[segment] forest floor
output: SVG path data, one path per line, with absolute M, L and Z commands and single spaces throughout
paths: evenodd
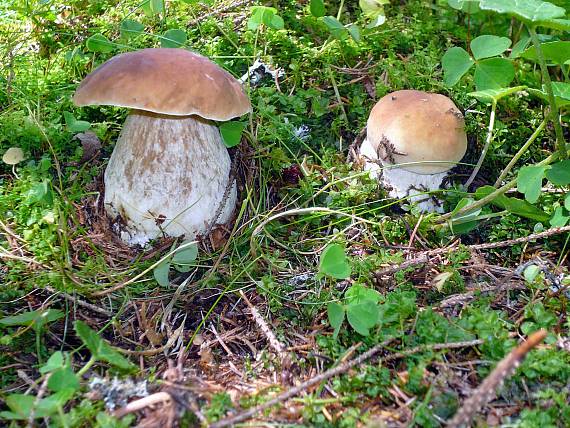
M 469 146 L 463 161 L 451 171 L 449 188 L 435 192 L 447 214 L 481 196 L 476 190 L 493 184 L 548 111 L 539 99 L 521 91 L 498 102 L 492 142 L 479 174 L 467 190 L 464 185 L 486 142 L 491 107 L 470 94 L 476 88 L 470 73 L 452 87 L 445 85 L 441 58 L 452 45 L 468 49 L 471 39 L 486 34 L 511 38 L 513 46 L 524 37 L 524 29 L 512 18 L 483 11 L 470 15 L 450 7 L 447 1 L 393 0 L 384 7 L 386 23 L 369 26 L 381 14 L 377 4 L 365 14 L 356 2 L 286 1 L 96 1 L 10 0 L 0 5 L 0 114 L 0 153 L 19 147 L 26 158 L 15 166 L 0 164 L 0 426 L 102 427 L 156 426 L 306 426 L 443 427 L 460 409 L 473 426 L 570 427 L 570 348 L 568 312 L 570 199 L 566 187 L 545 183 L 532 207 L 514 185 L 498 203 L 486 205 L 470 216 L 444 221 L 438 213 L 422 213 L 409 201 L 390 198 L 377 180 L 370 178 L 355 157 L 372 107 L 383 95 L 405 88 L 448 95 L 464 114 Z M 131 248 L 118 239 L 103 207 L 103 173 L 128 111 L 110 106 L 75 107 L 71 97 L 84 76 L 117 53 L 159 46 L 180 46 L 206 55 L 239 79 L 258 58 L 274 73 L 259 73 L 247 84 L 253 110 L 239 146 L 229 149 L 236 168 L 239 202 L 234 219 L 200 240 L 197 253 L 173 253 L 183 241 L 164 236 L 144 248 Z M 516 179 L 519 168 L 541 162 L 555 151 L 555 129 L 548 123 L 504 180 Z M 511 86 L 541 88 L 540 68 L 526 59 L 511 57 L 515 72 Z M 568 66 L 551 67 L 552 79 L 564 80 Z M 564 39 L 558 32 L 547 30 L 542 40 Z M 563 132 L 568 137 L 566 116 L 562 115 Z

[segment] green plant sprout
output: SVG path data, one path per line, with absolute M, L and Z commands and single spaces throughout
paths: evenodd
M 125 372 L 131 372 L 137 368 L 106 342 L 93 330 L 83 322 L 78 320 L 74 324 L 76 334 L 91 353 L 91 357 L 80 370 L 75 373 L 72 368 L 71 355 L 57 350 L 39 370 L 41 376 L 40 381 L 44 382 L 46 387 L 50 394 L 44 397 L 38 398 L 29 394 L 11 394 L 4 397 L 9 410 L 0 412 L 0 418 L 7 420 L 18 420 L 27 421 L 35 419 L 53 417 L 60 422 L 61 426 L 66 427 L 67 425 L 64 407 L 76 394 L 80 390 L 80 378 L 98 361 L 105 362 L 116 368 Z M 56 320 L 64 315 L 61 311 L 51 310 L 41 312 L 35 311 L 13 317 L 2 318 L 0 324 L 9 325 L 35 325 L 35 329 L 47 322 Z
M 558 110 L 569 102 L 570 86 L 564 82 L 551 82 L 547 66 L 547 59 L 561 66 L 570 59 L 570 49 L 565 42 L 552 42 L 544 51 L 536 33 L 536 27 L 561 28 L 568 24 L 565 20 L 557 19 L 565 15 L 565 10 L 550 3 L 534 0 L 510 1 L 480 0 L 477 6 L 482 10 L 487 10 L 511 15 L 524 23 L 528 29 L 533 46 L 521 52 L 518 56 L 539 63 L 544 84 L 541 90 L 519 86 L 511 88 L 505 87 L 515 78 L 510 60 L 502 57 L 490 58 L 506 51 L 511 44 L 510 39 L 488 35 L 480 36 L 471 42 L 472 57 L 462 48 L 456 47 L 449 49 L 441 60 L 444 71 L 444 82 L 449 86 L 455 85 L 469 70 L 474 64 L 476 68 L 474 80 L 477 91 L 468 94 L 483 102 L 492 104 L 486 140 L 482 153 L 472 173 L 465 184 L 467 188 L 472 183 L 480 169 L 493 139 L 496 109 L 500 99 L 518 92 L 525 90 L 547 101 L 550 108 L 548 120 L 553 123 L 556 134 L 556 152 L 536 166 L 524 166 L 519 170 L 517 178 L 500 187 L 504 179 L 546 126 L 546 119 L 542 121 L 500 174 L 495 183 L 496 190 L 492 190 L 487 186 L 476 193 L 478 200 L 468 198 L 461 201 L 452 212 L 441 217 L 440 220 L 451 221 L 450 227 L 468 224 L 467 230 L 475 226 L 478 220 L 489 217 L 481 213 L 480 208 L 489 203 L 502 207 L 509 212 L 539 221 L 544 221 L 547 214 L 529 205 L 537 202 L 544 178 L 549 178 L 547 172 L 553 168 L 557 172 L 566 167 L 565 160 L 569 152 L 562 134 Z M 558 206 L 549 221 L 553 225 L 564 225 L 567 221 L 567 212 L 563 204 Z M 505 198 L 503 193 L 515 186 L 525 195 L 526 203 L 514 198 Z M 556 179 L 548 181 L 557 186 L 567 186 L 566 177 L 555 173 Z M 561 161 L 551 166 L 557 160 Z
M 540 67 L 545 90 L 547 94 L 550 108 L 550 120 L 555 128 L 556 138 L 556 146 L 559 158 L 564 161 L 568 156 L 568 149 L 563 134 L 559 116 L 559 109 L 556 102 L 548 69 L 545 56 L 543 52 L 541 43 L 536 32 L 537 26 L 543 26 L 549 28 L 556 28 L 561 25 L 566 23 L 559 19 L 566 15 L 566 10 L 551 3 L 535 0 L 481 0 L 479 5 L 482 10 L 487 10 L 512 16 L 524 23 L 528 30 L 533 44 L 536 51 L 536 57 Z

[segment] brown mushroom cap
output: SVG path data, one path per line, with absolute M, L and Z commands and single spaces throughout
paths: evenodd
M 450 99 L 442 95 L 413 90 L 401 90 L 386 95 L 372 109 L 367 125 L 367 138 L 376 149 L 383 164 L 395 164 L 413 162 L 442 162 L 404 165 L 400 168 L 420 174 L 434 174 L 449 170 L 464 156 L 467 146 L 467 140 L 463 115 Z
M 115 56 L 97 68 L 82 81 L 73 98 L 74 103 L 78 106 L 93 105 L 111 105 L 149 111 L 155 113 L 180 116 L 197 115 L 207 119 L 223 121 L 245 114 L 251 110 L 251 104 L 242 87 L 236 79 L 209 59 L 184 49 L 174 48 L 157 48 L 125 53 Z

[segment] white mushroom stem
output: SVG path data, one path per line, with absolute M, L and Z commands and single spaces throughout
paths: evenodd
M 229 155 L 217 127 L 210 122 L 196 116 L 177 117 L 133 110 L 126 120 L 105 172 L 105 205 L 107 213 L 113 218 L 120 216 L 122 220 L 121 239 L 127 243 L 143 245 L 151 239 L 161 236 L 163 232 L 170 236 L 182 236 L 191 239 L 206 231 L 213 221 L 222 224 L 229 220 L 235 207 L 236 191 L 234 183 L 226 199 L 222 200 L 228 186 L 231 163 Z M 224 204 L 219 218 L 215 218 L 220 204 Z
M 391 165 L 383 166 L 373 146 L 366 138 L 362 144 L 360 150 L 360 154 L 364 159 L 364 169 L 370 172 L 371 178 L 378 178 L 382 180 L 383 185 L 388 191 L 389 196 L 400 199 L 405 198 L 410 202 L 414 202 L 421 211 L 430 212 L 443 212 L 443 208 L 433 196 L 427 194 L 427 192 L 439 189 L 448 171 L 432 174 L 420 174 L 408 171 L 402 168 Z

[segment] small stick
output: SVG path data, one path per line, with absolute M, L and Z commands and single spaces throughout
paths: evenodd
M 249 308 L 252 317 L 263 333 L 266 337 L 270 345 L 277 353 L 281 358 L 286 358 L 287 354 L 284 349 L 285 348 L 279 341 L 267 323 L 253 304 L 249 300 L 240 289 L 239 293 L 242 298 L 245 302 Z
M 48 373 L 45 377 L 42 383 L 39 388 L 36 396 L 32 406 L 29 413 L 27 424 L 27 428 L 33 428 L 35 424 L 34 423 L 36 412 L 37 407 L 40 401 L 46 393 L 49 379 L 52 373 Z
M 129 403 L 124 407 L 117 410 L 113 412 L 113 416 L 117 418 L 121 418 L 126 415 L 143 409 L 150 406 L 160 403 L 168 403 L 172 401 L 171 395 L 167 392 L 162 391 L 134 401 Z
M 510 246 L 531 241 L 536 239 L 540 239 L 563 233 L 570 232 L 570 225 L 567 226 L 551 228 L 539 233 L 531 234 L 527 236 L 501 242 L 480 244 L 468 246 L 468 248 L 473 250 L 490 249 Z
M 189 26 L 193 26 L 203 21 L 212 16 L 217 16 L 220 14 L 228 12 L 233 9 L 240 8 L 254 2 L 254 0 L 243 0 L 241 1 L 236 1 L 230 4 L 217 9 L 203 15 L 197 18 L 192 21 L 190 21 Z
M 410 239 L 408 245 L 409 248 L 413 248 L 412 245 L 417 233 L 419 227 L 423 219 L 423 214 L 421 214 L 411 234 Z
M 78 306 L 82 306 L 94 312 L 99 313 L 108 317 L 112 317 L 113 313 L 103 308 L 87 302 L 81 300 L 67 293 L 59 291 L 50 286 L 46 286 L 45 289 L 51 293 L 58 295 Z
M 534 348 L 543 341 L 547 334 L 546 330 L 540 330 L 530 335 L 526 341 L 522 343 L 508 354 L 487 377 L 482 383 L 463 404 L 451 421 L 447 425 L 448 428 L 459 428 L 465 426 L 469 426 L 475 414 L 481 410 L 481 408 L 494 398 L 497 389 L 504 381 L 508 377 L 513 374 L 516 369 L 524 359 L 530 350 Z

